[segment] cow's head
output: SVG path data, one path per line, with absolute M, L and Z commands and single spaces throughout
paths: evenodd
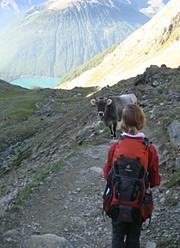
M 105 114 L 106 108 L 106 107 L 112 103 L 112 99 L 108 99 L 107 97 L 102 98 L 104 97 L 99 97 L 101 98 L 91 99 L 91 102 L 92 106 L 97 106 L 98 111 L 98 115 L 99 115 L 102 120 L 104 115 Z

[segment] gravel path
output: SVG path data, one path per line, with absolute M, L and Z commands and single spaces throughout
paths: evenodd
M 27 202 L 18 213 L 14 214 L 12 218 L 4 220 L 4 226 L 1 227 L 0 248 L 42 248 L 34 244 L 34 235 L 53 234 L 59 237 L 64 237 L 67 241 L 66 245 L 58 246 L 46 246 L 50 248 L 58 247 L 89 248 L 111 248 L 111 224 L 110 219 L 103 220 L 102 215 L 102 204 L 101 199 L 105 184 L 102 173 L 102 169 L 106 161 L 109 144 L 102 145 L 83 148 L 74 156 L 70 158 L 59 172 L 48 177 L 38 190 Z M 179 225 L 177 221 L 179 217 L 179 208 L 175 209 L 171 207 L 167 209 L 163 204 L 164 195 L 167 194 L 167 189 L 163 185 L 161 195 L 158 188 L 154 190 L 155 204 L 155 210 L 151 225 L 149 229 L 142 231 L 142 248 L 145 248 L 147 243 L 151 241 L 151 246 L 153 241 L 157 243 L 159 239 L 168 239 L 173 237 L 174 241 L 173 246 L 163 245 L 158 247 L 178 247 L 178 233 Z

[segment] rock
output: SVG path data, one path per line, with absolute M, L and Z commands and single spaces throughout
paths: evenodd
M 64 248 L 73 248 L 70 244 L 64 237 L 60 237 L 56 235 L 52 234 L 45 234 L 43 235 L 32 235 L 31 238 L 32 248 Z
M 169 136 L 171 144 L 175 147 L 178 148 L 180 145 L 180 122 L 178 120 L 174 120 L 168 127 Z
M 94 166 L 89 169 L 93 171 L 94 171 L 100 174 L 101 175 L 103 175 L 103 171 L 102 168 Z
M 12 207 L 14 201 L 19 193 L 19 190 L 18 189 L 14 189 L 14 190 L 5 196 L 0 198 L 0 216 L 3 216 L 5 212 L 6 211 L 10 210 Z
M 177 160 L 176 161 L 175 165 L 176 169 L 180 169 L 180 157 L 179 157 L 175 159 Z
M 160 85 L 160 82 L 156 80 L 154 82 L 153 80 L 152 86 L 155 87 Z
M 157 246 L 155 242 L 152 242 L 148 241 L 146 247 L 147 248 L 156 248 Z
M 3 239 L 8 242 L 11 242 L 16 243 L 19 239 L 20 241 L 21 236 L 21 232 L 20 234 L 19 230 L 15 229 L 11 229 L 13 230 L 8 230 L 7 232 L 3 234 Z

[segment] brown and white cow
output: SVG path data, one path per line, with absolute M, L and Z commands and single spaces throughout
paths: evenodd
M 110 129 L 112 139 L 116 137 L 116 133 L 117 123 L 121 121 L 122 117 L 122 112 L 126 105 L 129 104 L 133 103 L 137 103 L 137 99 L 135 95 L 136 94 L 122 94 L 124 95 L 116 96 L 112 96 L 108 98 L 106 97 L 100 97 L 93 99 L 91 99 L 91 103 L 93 106 L 97 106 L 98 112 L 99 115 L 102 121 L 104 121 L 105 125 L 109 127 Z

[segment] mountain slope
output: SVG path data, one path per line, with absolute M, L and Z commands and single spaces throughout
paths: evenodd
M 23 16 L 17 19 L 0 32 L 0 54 L 4 59 L 0 61 L 0 77 L 5 80 L 18 77 L 21 75 L 30 77 L 37 76 L 44 76 L 59 77 L 93 57 L 96 54 L 115 43 L 119 42 L 123 40 L 140 26 L 149 20 L 146 16 L 139 11 L 136 6 L 132 5 L 125 1 L 94 0 L 70 0 L 62 3 L 58 0 L 54 1 L 50 1 L 26 12 Z
M 74 248 L 94 248 L 111 247 L 111 225 L 110 220 L 103 221 L 102 214 L 102 196 L 105 181 L 99 172 L 106 162 L 108 149 L 112 142 L 109 131 L 100 120 L 97 114 L 97 109 L 92 107 L 88 95 L 93 94 L 92 98 L 100 96 L 107 96 L 114 92 L 118 95 L 127 92 L 134 92 L 137 96 L 138 102 L 144 109 L 147 119 L 145 133 L 157 148 L 160 156 L 161 187 L 153 190 L 155 208 L 150 228 L 142 231 L 141 242 L 141 247 L 157 247 L 166 248 L 179 247 L 179 226 L 178 219 L 180 214 L 179 201 L 179 142 L 180 138 L 179 127 L 179 92 L 180 70 L 163 67 L 152 66 L 146 70 L 146 81 L 139 82 L 138 77 L 122 81 L 111 87 L 107 87 L 94 94 L 96 88 L 76 88 L 72 90 L 61 90 L 49 89 L 14 91 L 14 88 L 5 90 L 0 96 L 0 226 L 0 248 L 8 248 L 57 247 L 57 243 L 53 246 L 51 240 L 44 241 L 44 234 L 53 234 L 53 240 L 56 241 L 56 235 L 66 238 Z M 39 237 L 44 245 L 35 243 L 34 239 Z
M 81 76 L 65 83 L 59 85 L 60 88 L 72 88 L 76 86 L 93 86 L 91 85 L 101 86 L 112 85 L 116 83 L 120 80 L 136 76 L 136 75 L 144 72 L 147 67 L 153 64 L 158 65 L 165 64 L 170 67 L 174 68 L 180 66 L 180 5 L 178 0 L 171 0 L 164 8 L 147 23 L 132 34 L 121 44 L 116 49 L 116 50 L 105 57 L 102 63 L 92 69 L 81 74 Z

